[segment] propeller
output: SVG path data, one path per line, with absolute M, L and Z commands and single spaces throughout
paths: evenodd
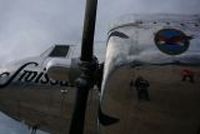
M 94 75 L 98 65 L 98 61 L 97 60 L 93 55 L 93 44 L 94 40 L 95 24 L 96 20 L 97 0 L 87 0 L 86 3 L 86 7 L 84 24 L 84 28 L 82 36 L 82 46 L 81 50 L 80 63 L 79 65 L 82 72 L 81 76 L 78 79 L 76 83 L 77 87 L 77 90 L 75 104 L 71 122 L 70 127 L 69 134 L 83 134 L 84 132 L 85 110 L 86 111 L 88 95 L 89 94 L 89 90 L 93 87 L 94 83 Z

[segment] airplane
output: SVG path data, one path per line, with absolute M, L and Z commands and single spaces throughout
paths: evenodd
M 82 134 L 85 126 L 86 133 L 180 133 L 199 133 L 200 129 L 199 116 L 199 76 L 195 77 L 198 72 L 199 58 L 199 16 L 157 15 L 147 16 L 143 15 L 135 16 L 133 21 L 115 25 L 109 32 L 107 43 L 105 62 L 100 65 L 97 58 L 93 53 L 93 46 L 95 23 L 97 4 L 97 0 L 88 0 L 86 6 L 86 10 L 82 42 L 81 55 L 78 59 L 70 56 L 69 46 L 58 45 L 49 53 L 40 55 L 44 58 L 37 59 L 33 58 L 21 65 L 17 63 L 10 69 L 4 68 L 1 74 L 0 106 L 0 110 L 17 120 L 23 120 L 24 123 L 32 126 L 32 134 L 34 134 L 38 128 L 54 133 Z M 135 81 L 134 88 L 127 90 L 127 81 Z M 99 96 L 89 91 L 96 84 L 98 88 Z M 159 36 L 164 36 L 166 40 L 162 46 L 157 40 Z M 178 73 L 181 69 L 185 69 L 181 83 Z M 178 42 L 171 39 L 176 37 L 180 36 Z M 150 95 L 148 87 L 153 88 Z M 185 78 L 189 78 L 190 83 L 188 84 Z M 191 41 L 189 40 L 189 36 L 193 37 Z M 89 103 L 86 102 L 89 98 Z M 97 119 L 97 124 L 94 120 Z
M 96 57 L 99 61 L 99 66 L 103 66 L 103 72 L 102 84 L 96 87 L 100 90 L 92 90 L 89 96 L 89 101 L 86 116 L 86 127 L 85 132 L 89 134 L 94 133 L 109 134 L 114 133 L 118 134 L 125 133 L 129 134 L 136 133 L 148 133 L 152 134 L 169 133 L 175 134 L 180 133 L 184 134 L 199 133 L 200 129 L 200 110 L 199 105 L 200 99 L 199 80 L 200 72 L 199 68 L 200 60 L 200 47 L 198 46 L 200 41 L 200 28 L 199 30 L 200 19 L 200 15 L 183 15 L 161 14 L 153 15 L 134 15 L 125 21 L 119 20 L 113 26 L 108 33 L 108 38 L 106 44 L 95 44 L 96 48 Z M 52 133 L 68 133 L 73 111 L 75 99 L 75 83 L 80 74 L 80 69 L 78 68 L 80 51 L 80 45 L 61 45 L 53 46 L 37 57 L 28 58 L 5 67 L 1 69 L 0 78 L 0 110 L 16 120 L 21 121 L 33 128 L 33 133 L 37 128 Z M 129 86 L 130 80 L 134 81 L 141 76 L 149 81 L 150 87 L 140 92 L 134 87 Z M 191 71 L 193 75 L 189 75 L 187 80 L 182 80 L 181 72 L 186 68 Z M 164 37 L 162 43 L 160 43 L 159 37 Z M 144 96 L 149 92 L 149 100 Z M 138 97 L 142 94 L 142 98 Z

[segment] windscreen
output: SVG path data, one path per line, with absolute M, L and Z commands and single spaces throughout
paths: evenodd
M 60 46 L 55 46 L 55 47 L 50 54 L 49 57 L 66 57 L 69 51 L 70 46 L 66 45 L 58 45 Z

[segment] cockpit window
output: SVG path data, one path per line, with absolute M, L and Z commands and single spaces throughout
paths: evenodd
M 59 45 L 55 46 L 55 47 L 49 55 L 49 57 L 66 57 L 69 51 L 70 46 L 64 45 Z

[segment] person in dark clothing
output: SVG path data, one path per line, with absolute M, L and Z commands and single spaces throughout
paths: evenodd
M 32 128 L 31 134 L 36 134 L 37 130 L 39 127 L 39 125 L 34 125 Z
M 143 99 L 149 101 L 150 101 L 148 90 L 149 85 L 150 86 L 148 81 L 146 80 L 141 76 L 139 76 L 135 81 L 134 87 L 135 85 L 138 96 L 138 100 L 142 100 Z

